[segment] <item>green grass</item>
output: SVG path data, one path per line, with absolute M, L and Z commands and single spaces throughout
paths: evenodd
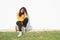
M 43 31 L 39 32 L 27 32 L 19 38 L 17 37 L 18 33 L 16 32 L 0 32 L 0 40 L 60 40 L 60 31 Z

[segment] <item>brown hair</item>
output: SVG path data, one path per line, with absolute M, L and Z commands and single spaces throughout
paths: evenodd
M 19 11 L 19 16 L 21 16 L 22 15 L 21 10 L 21 9 L 25 9 L 24 10 L 27 15 L 27 11 L 25 7 L 22 7 Z M 23 12 L 23 14 L 24 14 L 24 13 Z

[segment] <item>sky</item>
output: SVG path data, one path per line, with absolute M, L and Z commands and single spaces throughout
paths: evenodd
M 14 29 L 15 25 L 16 25 L 16 20 L 17 22 L 16 17 L 16 12 L 18 12 L 20 8 L 24 6 L 24 8 L 25 6 L 29 15 L 29 20 L 30 24 L 32 27 L 32 29 L 60 29 L 60 0 L 0 0 L 0 29 Z

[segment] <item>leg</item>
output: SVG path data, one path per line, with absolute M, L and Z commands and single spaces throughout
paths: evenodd
M 28 22 L 28 18 L 25 18 L 23 22 L 24 27 L 26 27 Z
M 19 31 L 18 37 L 20 37 L 22 34 L 22 28 L 21 30 L 22 26 L 22 22 L 18 21 L 15 23 L 18 25 Z
M 26 27 L 28 22 L 28 18 L 25 18 L 23 22 L 22 32 L 24 33 L 26 31 Z
M 17 21 L 16 24 L 18 25 L 19 31 L 23 31 L 20 29 L 22 28 L 22 24 L 21 21 Z

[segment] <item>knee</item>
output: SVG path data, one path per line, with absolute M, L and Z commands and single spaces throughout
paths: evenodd
M 19 25 L 22 23 L 19 21 L 17 21 L 16 24 Z
M 27 18 L 24 20 L 28 22 L 28 18 Z
M 18 21 L 16 23 L 18 26 Z

